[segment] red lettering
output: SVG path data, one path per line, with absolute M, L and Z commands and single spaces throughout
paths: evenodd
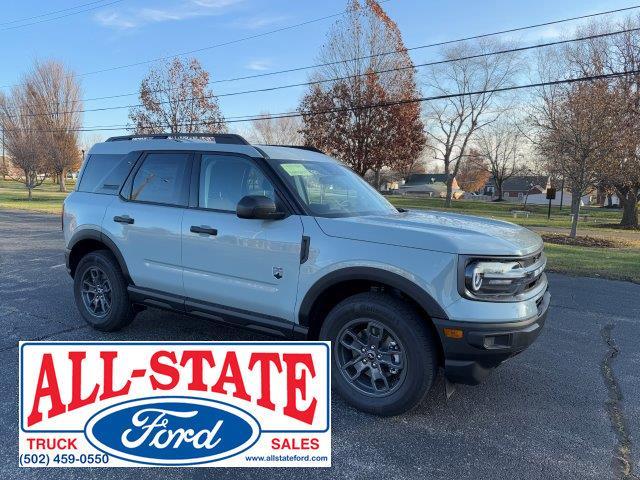
M 42 421 L 42 414 L 39 410 L 40 401 L 46 397 L 50 397 L 52 405 L 48 413 L 48 418 L 54 417 L 65 412 L 66 408 L 62 402 L 52 357 L 51 353 L 47 353 L 43 355 L 34 398 L 34 402 L 32 410 L 27 419 L 27 425 L 31 426 L 38 422 Z M 45 387 L 45 377 L 47 383 Z
M 258 399 L 257 404 L 263 407 L 271 410 L 275 410 L 275 405 L 271 400 L 270 394 L 271 388 L 271 377 L 270 373 L 271 369 L 271 364 L 273 363 L 277 369 L 278 373 L 282 372 L 282 367 L 278 353 L 252 353 L 250 358 L 249 369 L 252 370 L 256 363 L 260 363 L 261 377 L 261 397 Z
M 314 438 L 303 437 L 301 438 L 280 438 L 276 437 L 271 440 L 271 445 L 272 449 L 277 450 L 287 449 L 290 450 L 317 450 L 319 447 L 319 439 L 314 437 Z
M 171 390 L 179 383 L 179 370 L 174 366 L 177 362 L 175 352 L 159 351 L 153 354 L 150 361 L 150 368 L 156 373 L 170 378 L 169 383 L 163 383 L 158 380 L 154 374 L 149 377 L 151 385 L 154 390 Z M 171 364 L 161 363 L 160 358 L 168 358 L 171 362 Z
M 192 363 L 192 381 L 187 385 L 190 390 L 206 391 L 208 386 L 204 384 L 203 377 L 203 366 L 205 359 L 209 366 L 213 368 L 215 364 L 214 361 L 212 351 L 197 351 L 185 350 L 182 355 L 180 365 L 184 367 L 190 360 Z
M 68 357 L 72 363 L 72 392 L 71 401 L 68 405 L 68 412 L 95 402 L 99 391 L 99 385 L 95 384 L 91 393 L 88 397 L 82 399 L 82 362 L 86 357 L 86 352 L 69 352 Z
M 282 412 L 286 415 L 304 422 L 308 424 L 312 424 L 317 404 L 317 399 L 313 398 L 309 407 L 305 410 L 300 410 L 297 405 L 297 391 L 300 391 L 302 400 L 306 400 L 307 375 L 307 371 L 303 368 L 299 377 L 296 376 L 296 366 L 300 365 L 307 368 L 311 378 L 315 378 L 315 370 L 311 354 L 283 354 L 283 359 L 287 367 L 287 403 Z
M 113 373 L 114 369 L 113 366 L 114 360 L 117 356 L 117 352 L 113 351 L 104 351 L 99 354 L 103 362 L 103 373 L 104 383 L 103 392 L 100 396 L 100 400 L 103 400 L 127 394 L 129 390 L 132 382 L 128 379 L 124 386 L 118 390 L 114 390 L 113 381 Z
M 231 351 L 226 354 L 222 367 L 221 375 L 215 385 L 210 390 L 214 392 L 224 394 L 229 393 L 224 389 L 225 384 L 230 383 L 234 385 L 235 389 L 233 396 L 250 402 L 250 397 L 247 393 L 244 385 L 241 372 L 235 352 Z
M 30 450 L 77 450 L 77 446 L 76 444 L 77 438 L 68 438 L 27 438 Z

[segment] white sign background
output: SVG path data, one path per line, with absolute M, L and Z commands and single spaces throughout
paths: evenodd
M 330 342 L 20 342 L 20 400 L 19 465 L 24 466 L 93 467 L 146 466 L 150 464 L 105 454 L 108 449 L 98 449 L 88 441 L 85 426 L 91 417 L 109 407 L 125 402 L 158 397 L 191 397 L 229 404 L 245 412 L 257 420 L 260 430 L 258 440 L 247 449 L 228 458 L 205 463 L 194 461 L 188 466 L 253 467 L 327 467 L 331 465 L 330 411 Z M 39 411 L 43 413 L 43 421 L 27 426 L 27 418 L 32 410 L 43 356 L 51 353 L 62 401 L 66 406 L 72 398 L 72 364 L 68 352 L 87 352 L 82 364 L 82 398 L 88 397 L 97 383 L 101 393 L 104 386 L 103 371 L 104 363 L 99 354 L 104 351 L 118 352 L 113 364 L 113 387 L 118 390 L 130 379 L 131 385 L 127 395 L 97 401 L 49 419 L 46 415 L 51 406 L 50 397 L 40 400 Z M 192 379 L 192 361 L 180 366 L 181 354 L 187 350 L 211 350 L 215 363 L 214 368 L 205 363 L 203 382 L 210 387 L 218 380 L 227 351 L 236 352 L 249 401 L 233 397 L 233 385 L 227 384 L 227 394 L 189 390 L 187 385 Z M 287 368 L 282 354 L 311 354 L 315 376 L 302 363 L 296 366 L 295 378 L 306 377 L 306 398 L 296 389 L 296 407 L 301 410 L 308 408 L 313 400 L 317 402 L 312 424 L 306 423 L 283 413 L 287 400 Z M 177 385 L 170 390 L 153 390 L 149 377 L 153 375 L 165 383 L 168 378 L 150 370 L 150 358 L 158 351 L 174 352 L 178 361 L 174 364 L 181 374 Z M 270 370 L 270 397 L 275 406 L 274 412 L 255 403 L 261 396 L 261 366 L 256 364 L 252 370 L 248 369 L 250 356 L 254 353 L 278 353 L 282 364 L 281 372 L 272 364 Z M 63 448 L 36 448 L 37 439 L 49 439 L 49 445 L 60 439 L 76 439 L 71 443 L 77 448 L 69 450 L 64 449 L 65 440 L 61 441 Z M 162 363 L 172 363 L 163 357 Z

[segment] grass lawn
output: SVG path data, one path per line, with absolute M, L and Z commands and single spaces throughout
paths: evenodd
M 546 243 L 544 248 L 548 259 L 548 266 L 549 270 L 581 276 L 598 277 L 630 281 L 640 284 L 640 248 L 592 248 L 550 244 Z
M 581 211 L 589 216 L 588 221 L 579 221 L 578 234 L 618 241 L 622 240 L 626 245 L 620 248 L 594 248 L 549 244 L 545 247 L 548 257 L 550 270 L 576 275 L 593 276 L 632 281 L 640 284 L 640 232 L 620 230 L 598 226 L 619 223 L 621 216 L 621 211 L 599 208 L 586 208 Z M 458 200 L 454 202 L 451 211 L 461 213 L 488 217 L 510 221 L 543 232 L 568 233 L 571 222 L 569 208 L 552 207 L 552 218 L 547 221 L 547 207 L 538 205 L 526 207 L 533 210 L 529 218 L 521 217 L 514 218 L 510 210 L 522 210 L 521 206 L 507 202 L 494 203 Z M 17 209 L 56 214 L 60 214 L 62 202 L 67 194 L 59 191 L 57 185 L 47 182 L 34 190 L 32 201 L 27 200 L 27 192 L 23 184 L 13 181 L 0 181 L 0 209 Z M 444 210 L 444 200 L 435 198 L 419 197 L 389 196 L 389 201 L 399 207 L 421 209 Z M 73 181 L 67 181 L 67 187 L 70 191 L 74 186 Z
M 23 184 L 15 181 L 7 180 L 6 181 L 0 180 L 0 209 L 17 209 L 56 214 L 61 212 L 62 203 L 67 193 L 58 191 L 59 186 L 47 181 L 42 185 L 33 190 L 33 196 L 32 200 L 28 201 L 28 192 Z M 67 180 L 66 185 L 69 191 L 73 189 L 76 184 L 71 180 Z

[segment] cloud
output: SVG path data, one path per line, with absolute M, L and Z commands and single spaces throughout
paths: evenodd
M 119 29 L 131 29 L 148 24 L 172 21 L 178 21 L 198 17 L 218 15 L 225 13 L 227 9 L 236 5 L 245 0 L 183 0 L 179 3 L 165 8 L 132 8 L 121 10 L 112 10 L 100 11 L 94 15 L 94 20 L 104 26 Z
M 257 59 L 259 60 L 254 60 L 245 65 L 245 68 L 256 71 L 263 71 L 267 70 L 271 67 L 272 63 L 271 60 L 267 59 Z

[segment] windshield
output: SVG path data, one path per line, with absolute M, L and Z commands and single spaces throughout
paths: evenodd
M 396 209 L 382 196 L 360 177 L 350 170 L 336 163 L 330 162 L 307 162 L 283 161 L 275 160 L 277 167 L 292 188 L 306 205 L 314 216 L 329 217 L 341 217 L 398 213 Z

